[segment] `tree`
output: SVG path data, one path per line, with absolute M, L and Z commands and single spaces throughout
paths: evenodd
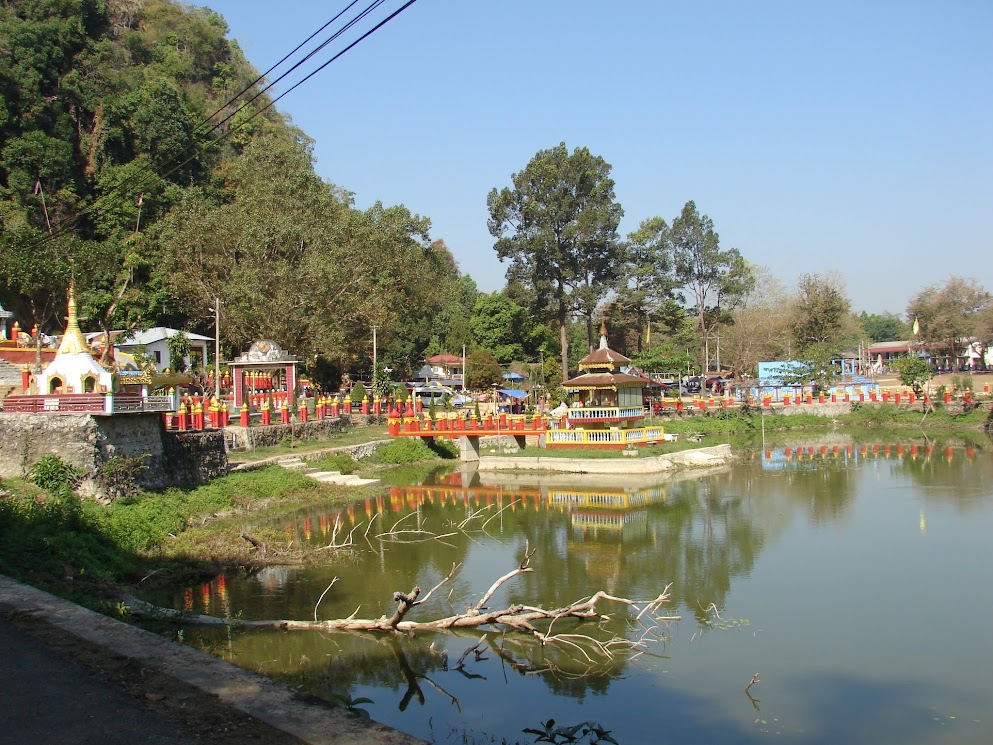
M 910 301 L 907 308 L 908 319 L 916 320 L 919 325 L 919 337 L 928 347 L 932 355 L 944 354 L 954 361 L 973 339 L 989 340 L 989 333 L 984 333 L 993 298 L 976 280 L 952 276 L 942 284 L 931 285 L 918 292 Z M 981 341 L 984 351 L 986 341 Z
M 864 334 L 874 342 L 886 342 L 906 339 L 910 333 L 910 326 L 894 314 L 869 314 L 864 311 L 859 316 L 859 323 Z
M 931 378 L 931 370 L 926 360 L 918 356 L 914 355 L 899 358 L 890 362 L 889 366 L 898 373 L 903 384 L 911 387 L 919 395 L 923 393 L 924 387 Z
M 475 389 L 484 389 L 501 382 L 502 369 L 498 360 L 488 349 L 479 347 L 471 350 L 467 356 L 467 387 Z
M 810 346 L 816 344 L 839 345 L 847 332 L 845 327 L 850 311 L 850 302 L 847 296 L 844 281 L 838 273 L 822 274 L 802 274 L 798 281 L 793 311 L 794 316 L 793 335 L 798 354 L 802 354 Z
M 681 376 L 697 369 L 697 364 L 694 356 L 688 353 L 685 348 L 680 348 L 673 344 L 665 344 L 655 345 L 631 358 L 632 364 L 647 373 L 657 373 Z
M 556 147 L 538 152 L 523 171 L 512 175 L 513 188 L 492 189 L 487 198 L 489 212 L 488 227 L 496 242 L 494 247 L 501 261 L 509 261 L 507 280 L 518 283 L 530 293 L 536 309 L 549 310 L 559 329 L 563 375 L 568 377 L 569 361 L 568 323 L 570 316 L 578 313 L 586 319 L 588 340 L 592 344 L 593 311 L 612 286 L 620 268 L 617 228 L 624 211 L 614 200 L 614 183 L 609 176 L 611 168 L 601 157 L 592 155 L 587 148 L 577 148 L 570 155 L 564 142 Z
M 792 320 L 788 292 L 766 267 L 755 267 L 754 272 L 756 281 L 752 291 L 747 294 L 740 305 L 732 311 L 733 324 L 727 326 L 722 330 L 721 345 L 721 361 L 737 377 L 756 374 L 758 362 L 784 359 L 791 356 L 789 347 L 792 331 Z
M 725 312 L 738 305 L 754 285 L 754 274 L 737 249 L 721 250 L 718 235 L 714 230 L 713 221 L 706 215 L 700 215 L 694 202 L 688 201 L 679 216 L 673 222 L 671 230 L 671 263 L 675 286 L 689 293 L 696 319 L 701 346 L 713 327 L 731 321 Z

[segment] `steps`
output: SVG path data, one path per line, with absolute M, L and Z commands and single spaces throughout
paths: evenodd
M 15 388 L 20 388 L 22 380 L 21 375 L 21 367 L 8 362 L 0 358 L 0 388 L 8 387 Z
M 290 470 L 294 470 L 318 482 L 339 486 L 360 486 L 377 483 L 379 479 L 367 479 L 352 475 L 348 475 L 335 471 L 323 471 L 309 466 L 298 456 L 288 456 L 277 461 L 277 465 Z

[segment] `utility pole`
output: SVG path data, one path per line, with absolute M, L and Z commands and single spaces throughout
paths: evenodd
M 372 385 L 374 393 L 377 389 L 376 386 L 377 364 L 377 356 L 378 352 L 377 347 L 377 326 L 373 325 L 372 327 L 373 335 L 373 358 Z
M 219 311 L 220 302 L 219 298 L 215 298 L 215 343 L 214 347 L 215 357 L 215 400 L 219 400 L 220 388 L 220 369 L 219 320 L 220 316 Z

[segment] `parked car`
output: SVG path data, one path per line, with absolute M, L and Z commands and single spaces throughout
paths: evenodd
M 706 379 L 705 387 L 710 391 L 717 394 L 723 394 L 729 379 L 717 376 Z
M 687 376 L 684 377 L 680 386 L 680 392 L 684 394 L 695 394 L 700 392 L 702 387 L 702 381 L 700 376 Z

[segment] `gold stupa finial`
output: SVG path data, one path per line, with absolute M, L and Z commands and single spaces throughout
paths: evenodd
M 74 295 L 74 287 L 71 282 L 68 293 L 68 316 L 66 329 L 58 351 L 59 355 L 67 354 L 71 355 L 83 353 L 90 354 L 89 346 L 86 342 L 78 325 L 77 305 Z

